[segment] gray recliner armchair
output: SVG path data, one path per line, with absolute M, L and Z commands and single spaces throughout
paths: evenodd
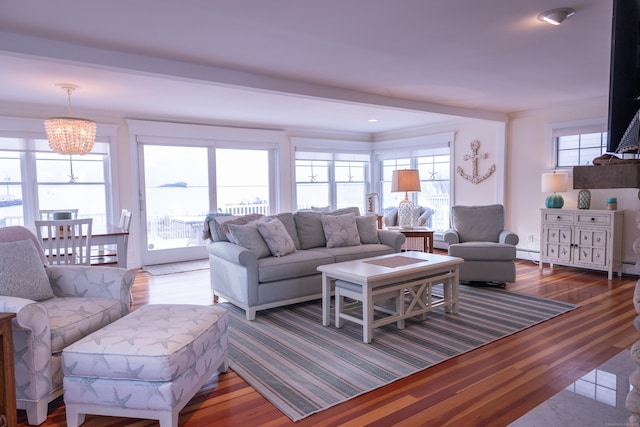
M 516 277 L 515 259 L 516 255 L 516 246 L 520 240 L 516 233 L 504 229 L 504 207 L 498 204 L 483 206 L 453 206 L 451 210 L 452 229 L 446 231 L 443 237 L 448 246 L 449 255 L 463 258 L 465 262 L 459 266 L 460 280 L 474 282 L 491 282 L 501 284 L 515 281 Z

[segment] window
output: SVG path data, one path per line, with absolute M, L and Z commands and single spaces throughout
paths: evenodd
M 147 226 L 147 250 L 153 251 L 201 246 L 206 243 L 202 238 L 202 220 L 210 210 L 236 215 L 253 213 L 270 214 L 270 159 L 272 150 L 246 149 L 230 149 L 201 146 L 183 146 L 143 144 L 142 149 L 144 161 L 144 203 Z M 215 159 L 215 164 L 209 162 L 210 153 Z M 215 187 L 210 187 L 209 182 L 215 182 Z
M 391 180 L 392 172 L 397 169 L 419 169 L 421 184 L 421 192 L 407 194 L 416 206 L 430 207 L 433 211 L 431 228 L 436 231 L 444 231 L 449 228 L 450 180 L 450 160 L 449 147 L 427 150 L 431 152 L 415 157 L 381 160 L 382 194 L 381 202 L 383 210 L 392 207 L 397 207 L 400 201 L 405 198 L 403 193 L 391 193 Z
M 225 212 L 235 214 L 259 213 L 268 214 L 270 206 L 270 150 L 234 149 L 216 149 L 216 189 L 217 197 L 216 204 L 218 212 Z M 238 165 L 245 165 L 240 169 Z
M 607 152 L 606 148 L 608 136 L 606 131 L 607 123 L 606 119 L 599 119 L 595 120 L 587 120 L 576 122 L 553 123 L 550 128 L 550 138 L 553 144 L 553 148 L 549 151 L 553 154 L 553 159 L 549 158 L 549 165 L 555 168 L 570 168 L 574 166 L 578 166 L 591 165 L 594 158 L 598 157 Z
M 106 222 L 106 192 L 104 166 L 105 156 L 98 154 L 88 154 L 81 156 L 65 156 L 55 153 L 35 153 L 35 159 L 37 179 L 37 191 L 38 209 L 55 209 L 78 208 L 78 218 L 94 218 L 94 222 Z
M 594 158 L 598 157 L 606 152 L 607 136 L 607 132 L 595 132 L 591 133 L 583 133 L 555 136 L 556 155 L 557 161 L 556 166 L 560 168 L 584 165 L 591 165 Z
M 24 225 L 23 200 L 21 175 L 21 157 L 19 152 L 12 152 L 0 151 L 0 166 L 2 185 L 0 192 L 0 226 L 20 225 Z M 2 139 L 0 137 L 0 144 Z
M 314 207 L 321 207 L 340 208 L 352 206 L 358 207 L 361 213 L 365 212 L 364 200 L 368 185 L 369 154 L 313 152 L 296 151 L 295 169 L 296 195 L 296 209 L 306 209 Z
M 38 216 L 38 209 L 79 208 L 79 217 L 92 217 L 97 222 L 108 222 L 108 208 L 107 179 L 110 168 L 107 143 L 96 142 L 91 153 L 83 156 L 66 156 L 51 152 L 46 139 L 37 139 L 14 137 L 0 137 L 0 182 L 2 186 L 0 193 L 0 226 L 21 225 L 29 226 Z
M 133 120 L 126 120 L 130 137 L 135 138 L 138 158 L 137 169 L 139 183 L 133 183 L 134 191 L 141 195 L 140 225 L 147 233 L 141 233 L 139 254 L 143 266 L 189 259 L 200 259 L 207 254 L 202 235 L 203 219 L 208 212 L 226 213 L 237 215 L 256 212 L 266 214 L 278 212 L 278 163 L 280 159 L 280 146 L 284 140 L 284 132 L 251 129 Z

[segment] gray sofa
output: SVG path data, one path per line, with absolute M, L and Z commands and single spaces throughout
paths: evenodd
M 330 212 L 300 211 L 293 213 L 282 213 L 268 217 L 257 215 L 238 217 L 219 214 L 209 214 L 205 220 L 204 237 L 209 239 L 207 246 L 209 256 L 211 286 L 215 295 L 245 310 L 247 319 L 254 320 L 257 311 L 280 306 L 322 298 L 321 275 L 316 268 L 321 265 L 400 252 L 405 239 L 402 233 L 377 229 L 377 218 L 373 216 L 359 216 L 358 208 L 347 208 Z

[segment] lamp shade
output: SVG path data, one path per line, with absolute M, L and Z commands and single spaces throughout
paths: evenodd
M 541 188 L 542 186 L 542 192 L 550 193 L 545 200 L 545 206 L 548 208 L 562 208 L 564 202 L 562 196 L 555 193 L 559 192 L 563 192 L 567 191 L 567 181 L 568 175 L 565 173 L 554 173 L 546 173 L 542 175 Z
M 420 191 L 421 189 L 419 171 L 415 169 L 406 169 L 402 170 L 397 170 L 393 171 L 392 175 L 391 192 L 399 192 Z
M 567 187 L 568 175 L 565 173 L 554 173 L 546 173 L 542 174 L 542 178 L 541 182 L 542 192 L 550 193 L 557 192 L 567 192 Z

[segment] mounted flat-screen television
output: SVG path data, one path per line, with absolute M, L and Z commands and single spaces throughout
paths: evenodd
M 609 98 L 608 121 L 608 132 L 607 151 L 612 153 L 617 151 L 621 141 L 627 129 L 640 109 L 640 0 L 613 0 L 612 40 L 611 51 Z

